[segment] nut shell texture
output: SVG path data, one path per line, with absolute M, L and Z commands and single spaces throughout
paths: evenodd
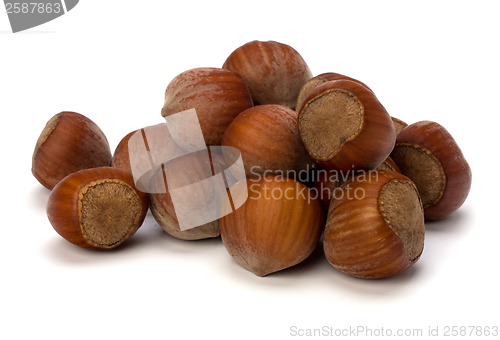
M 331 203 L 324 234 L 324 251 L 329 262 L 336 268 L 349 275 L 362 278 L 382 278 L 392 276 L 409 268 L 418 260 L 423 250 L 425 229 L 424 224 L 423 208 L 415 186 L 407 177 L 395 172 L 371 171 L 341 186 L 344 197 L 337 196 Z
M 117 146 L 113 155 L 112 162 L 112 166 L 117 168 L 122 169 L 132 174 L 131 163 L 130 165 L 129 147 L 128 143 L 131 136 L 139 130 L 136 130 L 129 133 L 124 137 L 122 139 Z
M 135 189 L 133 180 L 130 174 L 120 169 L 108 167 L 101 167 L 78 171 L 68 176 L 56 185 L 50 195 L 47 206 L 47 213 L 49 220 L 56 231 L 68 241 L 83 248 L 104 249 L 115 248 L 133 235 L 142 224 L 148 210 L 149 202 L 147 194 L 140 192 Z
M 377 169 L 377 170 L 386 171 L 393 171 L 401 173 L 400 169 L 399 168 L 395 162 L 389 156 Z
M 394 126 L 390 116 L 374 94 L 366 87 L 356 82 L 348 80 L 337 80 L 327 82 L 315 88 L 306 100 L 299 113 L 299 130 L 301 138 L 309 154 L 321 167 L 330 170 L 347 171 L 376 169 L 388 157 L 394 146 L 396 136 Z
M 184 187 L 193 183 L 200 183 L 209 178 L 213 175 L 212 170 L 218 168 L 217 164 L 219 155 L 212 153 L 210 158 L 204 150 L 179 157 L 165 164 L 156 171 L 151 181 L 150 205 L 151 211 L 155 219 L 165 232 L 176 238 L 184 240 L 196 240 L 219 237 L 220 233 L 219 226 L 219 221 L 215 220 L 193 228 L 181 230 L 179 222 L 171 195 L 170 190 Z M 215 192 L 208 182 L 196 195 L 210 198 Z M 188 191 L 182 198 L 184 202 L 189 202 L 192 198 L 192 191 Z M 172 179 L 167 182 L 167 178 Z
M 395 117 L 391 117 L 392 120 L 395 128 L 396 134 L 399 134 L 408 124 L 405 122 Z
M 300 138 L 297 123 L 298 116 L 296 112 L 282 105 L 257 105 L 243 112 L 233 121 L 224 134 L 221 145 L 234 147 L 240 150 L 244 162 L 247 175 L 256 175 L 268 172 L 283 174 L 287 171 L 298 172 L 313 167 L 313 162 L 306 150 Z
M 61 179 L 72 173 L 83 169 L 107 166 L 111 165 L 111 151 L 107 140 L 101 129 L 92 121 L 83 115 L 73 112 L 61 112 L 51 118 L 42 132 L 36 144 L 32 159 L 32 172 L 35 177 L 40 183 L 51 190 Z
M 472 177 L 470 167 L 456 142 L 446 129 L 437 123 L 429 121 L 422 121 L 410 125 L 403 129 L 398 135 L 397 141 L 391 157 L 398 165 L 402 173 L 410 178 L 416 185 L 422 198 L 426 219 L 431 220 L 443 219 L 458 209 L 465 202 L 470 190 Z
M 363 83 L 356 79 L 343 75 L 336 73 L 328 72 L 330 73 L 324 73 L 319 75 L 312 78 L 306 83 L 304 85 L 301 89 L 298 96 L 296 110 L 300 111 L 305 101 L 310 94 L 312 90 L 318 86 L 323 84 L 326 82 L 336 80 L 350 80 L 364 86 L 371 91 L 367 85 Z
M 232 213 L 221 218 L 220 223 L 222 240 L 229 253 L 237 263 L 260 277 L 295 265 L 306 259 L 316 247 L 323 227 L 323 215 L 318 200 L 308 200 L 308 189 L 302 184 L 293 180 L 282 177 L 265 177 L 255 181 L 249 180 L 248 183 L 240 182 L 235 185 L 248 185 L 248 199 L 241 207 Z M 231 188 L 232 192 L 238 192 L 237 188 Z
M 298 95 L 300 90 L 305 83 L 312 77 L 312 73 L 304 60 L 296 50 L 285 44 L 273 41 L 252 41 L 234 50 L 224 63 L 223 68 L 239 73 L 243 77 L 249 88 L 255 105 L 276 104 L 286 106 L 295 110 Z
M 192 108 L 196 109 L 201 128 L 207 145 L 219 145 L 223 134 L 226 128 L 238 114 L 253 105 L 250 93 L 242 77 L 236 73 L 229 70 L 216 68 L 196 68 L 184 72 L 175 77 L 169 84 L 165 92 L 165 102 L 161 114 L 164 117 Z

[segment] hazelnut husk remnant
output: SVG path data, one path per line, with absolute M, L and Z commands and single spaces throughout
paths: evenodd
M 68 241 L 82 248 L 101 249 L 109 249 L 117 247 L 132 236 L 143 223 L 149 206 L 149 202 L 147 194 L 136 190 L 130 173 L 117 168 L 107 167 L 99 167 L 76 172 L 66 177 L 55 186 L 49 197 L 47 207 L 47 213 L 49 220 L 56 231 Z
M 349 80 L 334 80 L 325 83 L 315 88 L 305 101 L 299 112 L 299 130 L 301 138 L 309 154 L 321 167 L 329 170 L 348 171 L 366 170 L 375 169 L 388 157 L 394 146 L 396 136 L 392 120 L 385 109 L 371 90 L 356 82 Z
M 300 111 L 305 101 L 310 94 L 312 90 L 321 85 L 329 81 L 338 80 L 349 80 L 357 83 L 365 87 L 371 91 L 371 90 L 367 85 L 362 82 L 358 80 L 338 73 L 329 72 L 325 73 L 319 75 L 312 78 L 306 83 L 304 84 L 299 93 L 297 100 L 296 110 Z
M 395 161 L 402 173 L 411 179 L 417 187 L 423 202 L 426 219 L 431 220 L 443 219 L 455 211 L 463 204 L 469 193 L 471 185 L 471 169 L 457 143 L 446 129 L 436 122 L 422 121 L 410 125 L 402 130 L 398 135 L 395 147 L 391 154 L 391 158 Z
M 425 230 L 423 207 L 417 189 L 411 180 L 397 172 L 369 171 L 342 185 L 341 190 L 344 195 L 335 199 L 331 202 L 324 234 L 324 251 L 329 262 L 337 269 L 349 275 L 361 278 L 383 278 L 395 275 L 411 267 L 420 257 L 423 251 Z

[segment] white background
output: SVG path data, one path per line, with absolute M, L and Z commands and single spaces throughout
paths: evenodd
M 377 329 L 418 328 L 427 334 L 429 327 L 462 326 L 500 326 L 499 314 L 498 243 L 500 236 L 498 217 L 498 132 L 500 68 L 498 6 L 492 1 L 463 2 L 459 1 L 250 1 L 97 1 L 83 0 L 65 16 L 22 33 L 12 34 L 6 13 L 0 12 L 0 83 L 2 211 L 0 242 L 0 339 L 281 339 L 294 338 L 290 328 L 350 327 L 365 326 Z M 103 128 L 113 151 L 121 138 L 134 129 L 163 122 L 160 114 L 165 87 L 176 74 L 191 68 L 205 66 L 220 67 L 232 50 L 253 39 L 281 41 L 298 49 L 314 73 L 339 72 L 368 83 L 391 114 L 410 123 L 426 119 L 439 122 L 452 133 L 472 166 L 473 184 L 469 198 L 460 210 L 442 222 L 428 224 L 424 254 L 413 268 L 395 278 L 372 281 L 351 278 L 334 270 L 319 251 L 300 266 L 261 279 L 236 265 L 219 240 L 191 242 L 177 240 L 165 234 L 149 215 L 143 228 L 122 248 L 108 252 L 95 252 L 79 249 L 59 237 L 46 219 L 45 206 L 49 193 L 31 175 L 31 157 L 37 139 L 48 118 L 65 109 L 85 114 Z

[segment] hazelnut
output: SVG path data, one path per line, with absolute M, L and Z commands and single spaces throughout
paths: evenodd
M 322 208 L 326 215 L 328 211 L 331 201 L 339 191 L 337 189 L 345 182 L 357 176 L 357 172 L 352 171 L 346 172 L 341 172 L 334 170 L 329 171 L 322 169 L 315 169 L 316 171 L 312 173 L 312 183 L 310 183 L 311 189 L 315 191 Z M 396 163 L 389 157 L 375 170 L 392 171 L 400 172 L 400 171 Z
M 240 150 L 244 162 L 247 175 L 256 175 L 268 172 L 282 174 L 289 170 L 295 173 L 313 166 L 313 162 L 306 150 L 300 138 L 297 125 L 298 113 L 282 105 L 268 104 L 255 106 L 242 112 L 228 127 L 222 139 L 222 145 L 235 147 Z
M 371 89 L 365 84 L 356 79 L 343 75 L 336 73 L 328 72 L 330 73 L 324 73 L 319 75 L 312 78 L 306 83 L 304 84 L 299 93 L 297 100 L 296 110 L 299 112 L 305 101 L 313 89 L 322 84 L 329 81 L 338 80 L 350 80 L 355 82 L 365 87 L 371 91 Z
M 311 72 L 305 61 L 296 50 L 285 44 L 273 41 L 252 41 L 241 46 L 231 53 L 224 63 L 223 68 L 239 73 L 244 79 L 248 86 L 255 105 L 276 104 L 286 106 L 295 110 L 297 97 L 301 88 L 312 76 Z
M 329 170 L 350 171 L 376 169 L 389 155 L 394 145 L 396 136 L 393 123 L 386 110 L 370 90 L 356 82 L 348 80 L 336 80 L 327 82 L 313 89 L 299 112 L 299 130 L 301 138 L 309 154 L 321 167 Z
M 119 168 L 131 173 L 134 178 L 136 188 L 141 191 L 147 192 L 149 189 L 149 182 L 155 171 L 161 164 L 169 160 L 189 152 L 179 146 L 173 137 L 167 123 L 162 123 L 156 125 L 150 126 L 133 131 L 128 134 L 121 140 L 116 149 L 113 156 L 113 167 Z M 205 146 L 201 131 L 198 142 Z M 177 133 L 184 134 L 178 126 L 173 126 Z M 189 131 L 191 139 L 194 131 Z
M 216 68 L 196 68 L 184 72 L 175 77 L 169 84 L 166 89 L 164 106 L 161 113 L 164 117 L 187 110 L 192 108 L 196 109 L 200 125 L 207 145 L 219 145 L 224 131 L 234 118 L 241 112 L 253 105 L 249 91 L 242 77 L 236 73 L 229 70 Z
M 326 217 L 326 215 L 332 199 L 334 198 L 335 190 L 339 187 L 341 183 L 342 175 L 336 171 L 328 171 L 323 169 L 319 169 L 312 174 L 312 183 L 310 184 L 311 190 L 313 190 L 318 198 L 323 211 Z
M 395 128 L 396 134 L 400 134 L 398 133 L 407 126 L 409 125 L 405 122 L 395 117 L 391 117 L 392 120 Z
M 463 204 L 467 197 L 471 186 L 471 170 L 459 147 L 456 142 L 447 130 L 436 122 L 422 121 L 410 125 L 402 130 L 398 135 L 395 147 L 391 155 L 403 174 L 409 177 L 415 184 L 419 191 L 424 207 L 426 220 L 434 220 L 446 217 L 455 211 Z
M 377 168 L 377 170 L 386 171 L 393 171 L 401 173 L 401 172 L 398 166 L 394 160 L 392 158 L 388 157 L 387 157 L 385 161 Z
M 111 151 L 107 140 L 104 134 L 98 126 L 88 118 L 80 114 L 73 112 L 61 112 L 52 117 L 46 125 L 37 141 L 32 159 L 32 173 L 37 180 L 48 189 L 52 189 L 58 182 L 71 173 L 84 169 L 111 165 Z
M 246 182 L 239 182 L 230 189 L 235 196 L 247 191 L 239 189 L 240 186 L 248 186 L 248 197 L 246 202 L 238 209 L 232 213 L 221 218 L 220 223 L 221 236 L 225 247 L 237 263 L 259 276 L 264 276 L 277 271 L 294 266 L 307 258 L 317 246 L 323 227 L 324 219 L 318 200 L 310 199 L 309 190 L 306 186 L 294 180 L 279 176 L 269 176 L 250 179 Z
M 411 180 L 396 172 L 370 171 L 362 174 L 340 186 L 343 195 L 336 195 L 330 206 L 325 229 L 323 245 L 327 260 L 337 269 L 349 275 L 362 278 L 382 278 L 391 276 L 410 268 L 419 258 L 423 250 L 425 229 L 423 208 L 417 189 Z
M 113 155 L 112 160 L 112 166 L 126 171 L 132 173 L 130 161 L 129 150 L 129 146 L 128 144 L 131 136 L 140 130 L 134 130 L 123 137 L 117 146 Z
M 156 170 L 151 180 L 150 199 L 150 208 L 153 215 L 156 220 L 166 233 L 176 238 L 184 240 L 197 240 L 209 238 L 214 238 L 220 235 L 218 218 L 193 228 L 181 229 L 171 193 L 171 191 L 177 189 L 185 187 L 194 183 L 199 183 L 196 194 L 200 201 L 211 202 L 216 199 L 213 186 L 206 180 L 214 176 L 214 171 L 221 168 L 220 164 L 223 162 L 220 154 L 209 154 L 207 150 L 187 154 L 174 159 L 164 164 Z M 186 191 L 181 197 L 177 196 L 181 201 L 188 204 L 192 201 L 196 204 L 193 200 L 192 193 L 194 189 Z M 192 211 L 195 212 L 198 207 L 192 205 Z M 209 206 L 208 202 L 205 208 Z
M 75 172 L 66 177 L 55 186 L 48 199 L 47 210 L 48 218 L 54 229 L 66 240 L 82 248 L 103 249 L 109 249 L 117 247 L 133 235 L 143 223 L 148 209 L 149 200 L 146 194 L 136 190 L 131 175 L 123 170 L 109 167 L 99 167 Z

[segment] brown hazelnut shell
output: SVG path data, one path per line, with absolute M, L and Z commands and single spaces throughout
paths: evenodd
M 109 144 L 102 130 L 90 119 L 78 113 L 65 111 L 57 114 L 51 118 L 43 130 L 37 142 L 32 158 L 32 173 L 37 180 L 48 189 L 52 189 L 58 182 L 71 173 L 84 169 L 111 165 L 111 153 Z
M 377 170 L 384 171 L 393 171 L 401 173 L 401 172 L 398 166 L 394 160 L 392 158 L 388 157 L 387 157 L 385 161 L 377 168 Z
M 327 73 L 323 73 L 312 78 L 304 84 L 299 93 L 297 100 L 296 110 L 300 111 L 305 101 L 313 89 L 322 84 L 329 81 L 338 80 L 350 80 L 364 86 L 371 91 L 372 91 L 367 85 L 362 82 L 358 80 L 338 73 L 329 72 Z
M 430 220 L 443 219 L 461 207 L 465 201 L 470 191 L 472 177 L 470 167 L 458 145 L 449 132 L 438 123 L 430 121 L 422 121 L 410 125 L 403 129 L 398 135 L 395 147 L 391 156 L 403 173 L 415 182 L 424 203 L 425 219 Z M 433 178 L 428 168 L 419 168 L 420 164 L 406 160 L 402 152 L 403 148 L 410 148 L 424 153 L 438 163 L 438 178 L 444 179 L 444 183 Z M 439 191 L 434 199 L 428 199 L 431 191 Z
M 222 156 L 213 152 L 208 158 L 207 151 L 200 151 L 181 156 L 165 164 L 156 170 L 151 180 L 150 207 L 152 213 L 155 219 L 163 230 L 170 235 L 181 240 L 198 240 L 210 238 L 215 238 L 220 236 L 219 221 L 215 220 L 193 228 L 182 230 L 181 229 L 169 188 L 177 188 L 205 180 L 213 175 L 212 169 L 222 168 L 216 164 L 223 164 Z M 212 191 L 210 186 L 206 186 L 204 192 L 197 192 L 197 196 L 207 195 L 211 195 Z M 170 174 L 176 175 L 171 177 L 175 182 L 167 182 L 166 170 Z M 190 190 L 188 194 L 192 194 Z
M 109 167 L 97 167 L 99 168 L 86 169 L 73 173 L 66 177 L 55 186 L 49 197 L 47 205 L 47 215 L 54 229 L 66 240 L 82 248 L 101 249 L 109 249 L 117 247 L 133 235 L 143 223 L 149 206 L 148 194 L 135 190 L 133 179 L 129 173 L 120 169 Z M 97 235 L 103 239 L 114 240 L 108 243 L 101 243 L 90 235 Z M 124 216 L 129 219 L 124 219 L 122 224 L 117 224 L 116 220 Z M 100 190 L 94 194 L 88 190 Z M 93 219 L 103 223 L 92 223 Z M 110 183 L 113 191 L 108 190 Z M 88 204 L 90 212 L 85 210 Z M 91 213 L 95 215 L 86 219 Z M 94 196 L 88 197 L 89 194 Z
M 231 146 L 240 150 L 244 163 L 247 176 L 253 175 L 274 173 L 283 174 L 288 171 L 293 171 L 293 173 L 313 167 L 313 162 L 303 145 L 299 135 L 297 124 L 298 114 L 293 110 L 281 105 L 270 104 L 255 106 L 242 112 L 228 127 L 222 139 L 222 146 Z
M 330 170 L 351 171 L 375 169 L 388 157 L 394 146 L 396 136 L 394 126 L 389 115 L 372 91 L 356 82 L 348 80 L 334 80 L 325 83 L 313 89 L 299 112 L 299 130 L 301 138 L 309 154 L 321 167 Z M 340 138 L 345 129 L 341 128 L 327 130 L 319 121 L 325 121 L 315 117 L 315 124 L 306 122 L 306 115 L 315 116 L 318 111 L 313 108 L 313 104 L 320 103 L 325 99 L 322 98 L 333 93 L 341 93 L 344 97 L 348 97 L 357 103 L 361 112 L 360 125 L 352 135 Z M 319 155 L 317 151 L 313 149 L 313 145 L 322 145 L 333 138 L 331 136 L 338 136 L 339 146 L 334 150 L 329 150 L 327 155 Z M 342 112 L 341 118 L 345 117 L 346 113 Z M 336 111 L 334 107 L 328 113 Z M 346 124 L 354 124 L 348 121 Z M 326 104 L 330 104 L 327 99 Z
M 303 85 L 312 77 L 312 73 L 304 60 L 297 51 L 290 46 L 285 44 L 273 41 L 251 41 L 241 46 L 232 52 L 223 64 L 223 68 L 236 72 L 243 77 L 249 88 L 255 105 L 276 104 L 286 106 L 290 108 L 295 109 L 298 94 Z
M 376 171 L 371 171 L 364 174 L 364 178 L 357 178 L 342 185 L 343 197 L 337 197 L 331 202 L 324 234 L 323 246 L 328 261 L 337 269 L 351 276 L 362 278 L 383 278 L 392 276 L 409 268 L 419 259 L 423 250 L 425 230 L 423 208 L 415 185 L 406 177 L 396 172 Z M 382 192 L 388 192 L 387 196 Z
M 128 143 L 131 136 L 139 130 L 135 130 L 126 135 L 122 139 L 117 146 L 113 154 L 112 161 L 112 166 L 126 171 L 132 173 L 130 162 L 129 147 Z
M 318 201 L 319 201 L 323 211 L 326 217 L 331 201 L 334 197 L 335 191 L 340 185 L 341 174 L 335 172 L 327 171 L 323 169 L 319 169 L 312 174 L 312 182 L 310 183 L 310 187 L 317 195 Z
M 396 134 L 399 134 L 408 124 L 405 122 L 397 118 L 392 116 L 391 118 L 393 122 L 395 128 Z
M 227 69 L 213 68 L 196 68 L 184 72 L 175 77 L 168 85 L 165 92 L 165 101 L 161 113 L 164 117 L 190 109 L 196 109 L 201 128 L 207 145 L 219 145 L 226 128 L 238 114 L 248 108 L 253 106 L 251 95 L 242 77 L 238 74 Z
M 232 213 L 221 218 L 220 225 L 222 241 L 229 253 L 237 263 L 259 276 L 264 276 L 293 266 L 305 260 L 317 246 L 323 227 L 324 219 L 318 200 L 308 199 L 308 190 L 306 186 L 294 180 L 283 177 L 268 176 L 257 179 L 248 179 L 247 183 L 239 182 L 231 189 L 232 193 L 242 192 L 236 186 L 246 185 L 248 189 L 248 199 L 242 206 Z
M 317 191 L 318 199 L 326 216 L 331 202 L 331 201 L 335 196 L 335 191 L 343 184 L 345 180 L 348 180 L 356 175 L 354 172 L 346 173 L 342 173 L 335 171 L 327 171 L 319 168 L 312 176 L 313 180 L 310 184 L 311 189 Z M 396 163 L 389 157 L 375 170 L 384 171 L 391 171 L 400 172 L 400 171 Z

